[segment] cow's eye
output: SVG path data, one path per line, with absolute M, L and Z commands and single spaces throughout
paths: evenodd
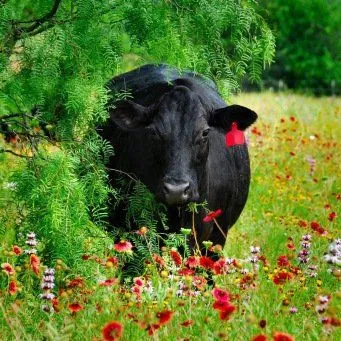
M 207 139 L 208 138 L 209 130 L 211 129 L 207 129 L 202 132 L 202 137 L 203 139 Z

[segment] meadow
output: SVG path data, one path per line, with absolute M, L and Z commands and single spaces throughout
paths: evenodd
M 341 244 L 340 221 L 341 186 L 340 179 L 341 149 L 341 99 L 328 97 L 317 98 L 295 94 L 266 92 L 236 95 L 230 101 L 252 108 L 259 114 L 259 119 L 247 133 L 252 173 L 252 180 L 248 202 L 238 222 L 229 232 L 225 249 L 221 250 L 207 243 L 207 248 L 213 248 L 220 258 L 215 262 L 203 254 L 185 258 L 177 250 L 163 248 L 159 255 L 152 254 L 143 275 L 120 282 L 123 264 L 135 250 L 128 240 L 109 244 L 105 256 L 87 252 L 78 260 L 87 271 L 87 275 L 81 275 L 59 258 L 52 264 L 44 264 L 44 258 L 39 256 L 39 235 L 33 230 L 31 234 L 17 235 L 21 222 L 16 215 L 16 206 L 8 204 L 16 186 L 11 181 L 11 173 L 22 166 L 22 160 L 12 155 L 0 155 L 1 220 L 0 263 L 0 340 L 256 340 L 341 340 L 341 310 Z M 148 242 L 148 226 L 141 226 L 137 234 Z

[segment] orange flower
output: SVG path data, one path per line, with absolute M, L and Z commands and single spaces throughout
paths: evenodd
M 18 289 L 15 281 L 11 280 L 9 284 L 8 291 L 10 295 L 15 295 Z
M 194 321 L 190 319 L 191 320 L 187 320 L 180 324 L 183 325 L 181 326 L 188 327 L 194 323 Z
M 40 271 L 39 267 L 40 265 L 40 261 L 39 257 L 35 254 L 31 254 L 30 257 L 30 263 L 32 271 L 37 275 L 39 275 Z
M 72 313 L 76 313 L 84 309 L 84 308 L 81 304 L 77 303 L 71 303 L 73 304 L 69 304 L 68 307 L 69 311 Z
M 119 243 L 115 244 L 114 245 L 114 250 L 118 252 L 130 252 L 133 250 L 131 250 L 133 246 L 130 242 L 123 240 L 122 239 Z
M 1 267 L 6 274 L 9 275 L 14 275 L 15 273 L 15 271 L 11 264 L 7 263 L 3 263 L 2 262 Z
M 294 337 L 286 333 L 280 332 L 275 332 L 274 335 L 274 339 L 272 340 L 277 341 L 293 341 L 295 340 Z
M 103 327 L 102 332 L 102 333 L 104 340 L 105 341 L 114 341 L 119 340 L 123 332 L 123 328 L 122 324 L 116 321 L 113 321 L 108 323 Z

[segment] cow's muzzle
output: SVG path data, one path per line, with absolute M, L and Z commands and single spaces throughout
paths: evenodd
M 176 184 L 168 182 L 164 182 L 163 185 L 163 191 L 165 199 L 168 205 L 178 205 L 186 203 L 191 200 L 191 195 L 190 184 L 189 182 L 185 182 L 178 184 Z

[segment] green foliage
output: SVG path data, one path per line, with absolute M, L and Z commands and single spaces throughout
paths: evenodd
M 340 5 L 340 1 L 310 0 L 270 0 L 263 2 L 265 15 L 276 36 L 277 49 L 276 62 L 273 66 L 269 75 L 278 79 L 282 79 L 290 88 L 305 89 L 310 89 L 316 93 L 331 92 L 331 81 L 336 81 L 335 87 L 340 91 L 341 72 L 340 55 L 341 48 L 340 37 L 340 24 L 341 18 Z

